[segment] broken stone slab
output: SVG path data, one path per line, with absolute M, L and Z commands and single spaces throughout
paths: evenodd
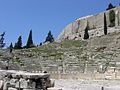
M 42 78 L 46 78 L 51 75 L 47 73 L 35 73 L 23 72 L 18 72 L 11 74 L 15 77 L 16 76 L 21 76 L 25 79 L 30 79 L 34 78 L 35 79 Z
M 12 79 L 8 82 L 10 82 L 10 85 L 14 86 L 15 88 L 15 86 L 18 81 L 18 79 Z
M 15 87 L 18 88 L 27 88 L 31 89 L 35 88 L 36 84 L 36 83 L 29 80 L 26 80 L 21 78 L 19 81 L 20 82 L 17 82 Z
M 9 74 L 13 76 L 11 77 L 15 77 L 13 78 L 20 76 L 21 76 L 26 79 L 29 78 L 36 78 L 34 79 L 42 78 L 46 78 L 51 75 L 47 73 L 30 73 L 25 71 L 21 71 L 9 70 L 0 70 L 0 75 L 3 74 L 4 75 L 8 75 Z
M 15 88 L 28 88 L 28 83 L 27 85 L 28 82 L 24 80 L 20 82 L 20 81 L 17 82 L 15 86 Z
M 4 82 L 2 81 L 4 80 L 0 80 L 0 90 L 2 90 Z
M 46 90 L 63 90 L 61 88 L 51 87 L 53 88 L 49 88 Z
M 33 89 L 22 89 L 25 90 L 37 90 L 35 88 Z
M 8 90 L 18 90 L 15 88 L 9 87 Z
M 1 90 L 8 90 L 8 88 L 11 89 L 10 87 L 12 87 L 13 90 L 15 89 L 13 88 L 20 89 L 18 88 L 22 89 L 31 90 L 35 90 L 36 87 L 36 89 L 40 89 L 40 88 L 44 90 L 46 88 L 48 88 L 54 86 L 54 84 L 50 79 L 50 74 L 46 73 L 30 73 L 25 71 L 21 71 L 7 70 L 3 70 L 5 73 L 3 83 L 4 81 L 3 85 L 3 89 Z M 2 85 L 1 83 L 1 87 L 2 89 Z
M 3 89 L 4 90 L 8 90 L 9 84 L 10 86 L 9 82 L 4 82 Z

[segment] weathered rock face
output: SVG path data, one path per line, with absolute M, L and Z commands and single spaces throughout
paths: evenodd
M 114 10 L 115 14 L 115 26 L 116 28 L 120 28 L 120 27 L 117 26 L 120 26 L 120 7 L 117 7 L 108 11 L 104 12 L 94 15 L 92 15 L 84 17 L 78 19 L 72 23 L 71 23 L 65 27 L 63 31 L 61 32 L 56 41 L 62 41 L 67 39 L 70 40 L 82 40 L 84 36 L 84 31 L 88 23 L 89 29 L 89 31 L 88 31 L 90 35 L 90 37 L 95 36 L 100 36 L 102 35 L 104 31 L 103 32 L 104 20 L 104 14 L 105 12 L 106 16 L 107 21 L 106 19 L 107 22 L 107 26 L 108 26 L 110 25 L 109 14 L 111 10 Z M 95 33 L 93 32 L 97 32 L 97 34 Z M 109 34 L 109 31 L 108 32 Z

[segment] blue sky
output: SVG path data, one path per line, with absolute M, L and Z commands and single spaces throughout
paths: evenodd
M 14 45 L 20 35 L 22 35 L 23 46 L 24 44 L 25 46 L 28 36 L 29 32 L 32 28 L 33 34 L 33 40 L 35 44 L 39 44 L 39 43 L 44 41 L 47 34 L 49 30 L 51 30 L 54 37 L 56 38 L 66 25 L 72 22 L 76 19 L 80 17 L 92 14 L 96 14 L 97 13 L 105 10 L 109 3 L 111 3 L 118 6 L 118 5 L 120 2 L 120 0 L 0 0 L 0 33 L 3 33 L 1 32 L 6 31 L 5 40 L 6 46 L 10 46 L 9 45 L 12 41 Z

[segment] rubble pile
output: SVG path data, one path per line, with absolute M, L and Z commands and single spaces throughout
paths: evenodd
M 48 88 L 53 87 L 54 87 L 54 83 L 51 79 L 50 81 L 50 74 L 46 73 L 30 73 L 25 71 L 21 71 L 7 70 L 0 70 L 0 90 L 48 90 Z

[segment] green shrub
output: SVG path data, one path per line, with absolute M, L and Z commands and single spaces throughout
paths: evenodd
M 89 27 L 89 23 L 87 21 L 87 26 L 86 26 L 84 35 L 84 39 L 89 39 L 89 35 L 88 31 L 90 28 Z
M 113 10 L 112 9 L 109 13 L 109 17 L 110 23 L 109 27 L 114 27 L 115 25 L 115 11 Z

